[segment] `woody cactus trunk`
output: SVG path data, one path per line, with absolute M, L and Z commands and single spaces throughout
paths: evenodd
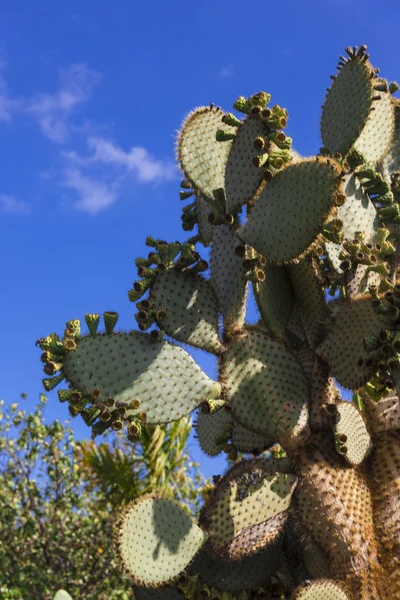
M 213 106 L 197 108 L 186 117 L 177 139 L 177 153 L 184 178 L 180 195 L 185 202 L 182 219 L 184 231 L 199 230 L 183 243 L 147 238 L 148 257 L 135 259 L 139 275 L 128 295 L 137 308 L 137 331 L 114 332 L 118 313 L 104 313 L 105 332 L 98 332 L 99 314 L 86 314 L 87 334 L 81 333 L 79 320 L 68 321 L 63 336 L 53 334 L 39 340 L 48 391 L 64 380 L 70 385 L 57 393 L 73 415 L 80 414 L 95 434 L 125 428 L 130 439 L 140 436 L 142 424 L 168 423 L 198 409 L 196 428 L 200 446 L 210 457 L 225 452 L 234 465 L 207 490 L 204 504 L 196 523 L 183 509 L 155 494 L 133 502 L 115 522 L 115 543 L 123 568 L 132 576 L 137 599 L 239 600 L 275 598 L 349 600 L 400 598 L 400 270 L 400 102 L 393 97 L 399 86 L 382 78 L 363 47 L 347 48 L 325 97 L 321 120 L 322 147 L 318 155 L 301 158 L 284 132 L 289 115 L 264 92 L 235 100 L 235 115 Z M 209 378 L 179 343 L 205 350 L 218 358 L 218 382 Z M 246 301 L 250 285 L 260 311 L 257 325 L 246 323 Z M 353 402 L 343 401 L 339 385 L 353 390 Z M 210 247 L 210 265 L 200 256 L 201 245 Z

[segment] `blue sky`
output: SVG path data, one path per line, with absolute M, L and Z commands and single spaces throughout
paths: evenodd
M 372 62 L 388 80 L 400 78 L 398 38 L 400 3 L 396 0 L 312 0 L 277 2 L 204 0 L 194 3 L 180 0 L 146 3 L 133 0 L 69 2 L 3 0 L 0 18 L 0 266 L 2 277 L 0 328 L 3 349 L 0 356 L 1 396 L 10 404 L 27 391 L 29 407 L 34 405 L 41 390 L 42 373 L 35 339 L 54 331 L 61 333 L 66 319 L 83 317 L 86 312 L 119 311 L 121 328 L 132 329 L 134 309 L 126 294 L 136 276 L 133 259 L 146 252 L 144 240 L 147 234 L 172 240 L 186 238 L 180 228 L 179 173 L 175 165 L 174 140 L 182 119 L 193 107 L 213 102 L 229 111 L 236 97 L 264 90 L 272 93 L 272 101 L 289 109 L 288 132 L 300 154 L 315 154 L 320 147 L 319 130 L 320 108 L 340 54 L 347 45 L 367 44 Z M 47 416 L 64 419 L 68 413 L 52 391 Z M 215 365 L 205 354 L 195 353 L 203 367 L 212 375 Z M 73 422 L 79 438 L 88 432 L 78 417 Z M 206 474 L 218 471 L 219 460 L 204 466 Z

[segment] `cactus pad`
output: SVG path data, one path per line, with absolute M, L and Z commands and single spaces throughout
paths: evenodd
M 253 288 L 256 301 L 264 324 L 268 331 L 275 336 L 282 339 L 285 337 L 285 331 L 292 313 L 294 304 L 293 293 L 288 273 L 286 267 L 268 264 L 266 264 L 262 270 L 264 274 L 264 279 L 253 283 Z
M 64 590 L 58 590 L 53 599 L 54 600 L 72 600 L 71 596 Z
M 238 452 L 249 453 L 253 453 L 255 454 L 260 453 L 268 449 L 276 440 L 271 436 L 267 436 L 258 434 L 252 431 L 247 430 L 234 420 L 232 430 L 232 445 L 236 448 Z
M 220 142 L 216 141 L 216 133 L 219 128 L 228 133 L 237 133 L 235 128 L 225 124 L 221 120 L 224 113 L 217 107 L 200 107 L 189 114 L 185 120 L 179 133 L 177 144 L 177 152 L 181 167 L 186 177 L 200 193 L 210 200 L 214 200 L 213 191 L 224 187 L 225 173 L 226 164 L 232 143 L 231 141 Z
M 263 331 L 256 328 L 249 328 L 236 336 L 238 338 L 230 343 L 222 358 L 221 369 L 221 377 L 224 393 L 232 408 L 234 418 L 247 429 L 266 436 L 271 436 L 281 444 L 284 449 L 294 447 L 308 436 L 309 432 L 307 424 L 309 391 L 306 377 L 295 357 L 289 352 L 283 343 L 268 337 Z
M 375 401 L 365 395 L 363 397 L 368 425 L 369 430 L 374 434 L 384 431 L 393 430 L 400 430 L 400 402 L 398 396 L 392 393 L 377 401 Z
M 166 583 L 178 576 L 197 553 L 206 540 L 207 536 L 192 520 L 184 510 L 170 501 L 164 499 L 151 497 L 143 497 L 138 502 L 129 505 L 125 508 L 122 516 L 115 525 L 115 531 L 114 535 L 117 553 L 125 571 L 138 583 L 150 587 L 155 587 L 162 583 Z
M 79 339 L 76 350 L 67 354 L 63 366 L 66 378 L 72 386 L 85 394 L 89 394 L 91 390 L 97 389 L 101 392 L 100 399 L 111 398 L 129 403 L 135 399 L 139 401 L 139 409 L 130 413 L 145 412 L 149 423 L 170 422 L 190 413 L 194 409 L 210 397 L 218 395 L 219 385 L 209 379 L 188 354 L 182 349 L 166 341 L 156 341 L 148 334 L 133 331 L 128 334 L 121 333 L 90 336 Z
M 341 182 L 338 178 L 340 167 L 335 161 L 319 157 L 315 159 L 309 159 L 291 164 L 276 174 L 260 194 L 254 209 L 245 225 L 239 230 L 239 235 L 244 241 L 252 246 L 270 262 L 285 263 L 294 261 L 312 248 L 322 231 L 324 222 L 335 208 L 336 196 L 341 190 Z
M 342 386 L 352 389 L 357 389 L 366 383 L 377 369 L 376 361 L 374 359 L 374 352 L 367 353 L 364 347 L 364 337 L 378 335 L 381 330 L 387 328 L 388 318 L 377 314 L 373 307 L 370 295 L 361 295 L 343 303 L 337 314 L 334 323 L 325 339 L 316 350 L 318 355 L 329 364 L 332 374 Z
M 274 473 L 266 460 L 259 460 L 251 462 L 245 461 L 237 463 L 217 485 L 213 494 L 203 507 L 200 517 L 200 525 L 206 529 L 210 536 L 210 542 L 213 552 L 218 556 L 235 560 L 256 552 L 267 545 L 274 542 L 280 536 L 287 517 L 287 512 L 292 494 L 297 482 L 297 478 L 290 474 Z
M 196 430 L 199 442 L 202 449 L 208 456 L 216 456 L 222 452 L 224 443 L 225 445 L 231 437 L 231 433 L 233 425 L 231 416 L 226 410 L 221 409 L 211 414 L 207 414 L 200 408 L 198 413 Z
M 363 572 L 370 559 L 374 561 L 377 556 L 377 548 L 374 530 L 371 493 L 364 475 L 356 469 L 343 466 L 341 459 L 336 453 L 333 441 L 331 443 L 325 433 L 314 435 L 313 444 L 299 457 L 300 479 L 295 493 L 293 509 L 304 527 L 329 559 L 331 576 L 335 577 L 346 572 L 350 561 L 356 566 L 356 572 Z
M 295 590 L 292 600 L 352 600 L 352 596 L 350 595 L 346 586 L 340 582 L 328 579 L 320 579 L 310 583 L 304 584 Z
M 172 587 L 167 586 L 163 586 L 158 588 L 153 588 L 143 587 L 135 585 L 133 589 L 134 589 L 134 596 L 135 600 L 184 600 L 184 596 L 176 589 Z
M 199 575 L 199 583 L 222 592 L 240 593 L 244 590 L 255 590 L 269 583 L 270 578 L 278 568 L 282 558 L 281 549 L 281 540 L 279 538 L 277 542 L 256 554 L 244 558 L 239 561 L 230 561 L 218 559 L 210 551 L 207 543 L 198 553 L 188 569 L 188 573 L 192 575 Z
M 345 156 L 353 146 L 368 161 L 374 162 L 380 159 L 388 148 L 393 134 L 394 120 L 394 113 L 389 92 L 376 92 L 374 88 L 378 81 L 370 64 L 364 60 L 365 54 L 361 51 L 359 55 L 353 55 L 336 76 L 326 98 L 321 117 L 321 135 L 324 145 L 333 153 L 338 152 Z M 379 137 L 375 132 L 379 130 Z
M 186 271 L 179 271 L 175 269 L 170 269 L 156 277 L 151 288 L 150 298 L 153 303 L 152 308 L 156 311 L 166 311 L 160 324 L 167 334 L 179 341 L 193 345 L 213 353 L 219 353 L 223 348 L 218 336 L 218 314 L 217 297 L 211 285 L 200 275 Z
M 200 193 L 197 193 L 196 198 L 196 213 L 198 225 L 198 230 L 200 237 L 200 239 L 204 246 L 209 246 L 212 241 L 213 235 L 214 226 L 209 222 L 209 217 L 212 212 L 212 210 L 210 206 Z
M 369 243 L 374 242 L 377 235 L 377 231 L 381 224 L 374 205 L 368 196 L 364 191 L 354 174 L 349 174 L 344 176 L 344 193 L 347 199 L 343 205 L 338 207 L 337 214 L 338 218 L 343 222 L 343 240 L 353 240 L 356 236 L 356 232 L 363 232 L 365 243 Z M 343 250 L 343 244 L 336 244 L 332 242 L 327 242 L 325 247 L 328 258 L 332 266 L 338 273 L 342 273 L 340 267 L 342 260 L 339 256 Z
M 314 349 L 323 339 L 327 309 L 325 301 L 325 297 L 322 278 L 317 267 L 316 260 L 312 257 L 305 257 L 297 264 L 289 265 L 287 267 L 300 315 L 310 348 Z
M 226 166 L 225 179 L 226 207 L 228 212 L 235 213 L 239 207 L 253 198 L 264 181 L 263 174 L 265 167 L 258 167 L 253 164 L 254 157 L 259 154 L 254 145 L 255 138 L 263 138 L 268 145 L 267 137 L 270 130 L 268 126 L 261 120 L 257 117 L 249 116 L 242 123 L 239 127 L 231 148 Z
M 245 318 L 247 291 L 248 286 L 242 259 L 235 253 L 235 249 L 243 244 L 238 238 L 234 227 L 227 225 L 221 225 L 214 228 L 213 242 L 211 252 L 211 281 L 217 292 L 219 307 L 226 328 L 234 327 L 239 327 L 243 325 Z
M 335 422 L 333 426 L 336 448 L 339 454 L 343 456 L 348 464 L 355 466 L 361 464 L 372 449 L 372 443 L 363 416 L 355 405 L 349 402 L 341 401 L 330 407 L 329 408 L 332 413 L 335 417 Z

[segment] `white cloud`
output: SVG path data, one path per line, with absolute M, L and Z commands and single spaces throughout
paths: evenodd
M 38 94 L 22 102 L 22 110 L 33 116 L 36 120 L 42 132 L 50 139 L 55 142 L 62 143 L 66 141 L 68 137 L 68 129 L 70 117 L 76 106 L 88 100 L 91 94 L 93 88 L 98 82 L 101 76 L 97 72 L 89 68 L 84 64 L 76 64 L 65 70 L 60 71 L 59 75 L 60 81 L 60 87 L 59 91 L 53 94 L 45 93 Z
M 65 187 L 73 189 L 78 194 L 78 200 L 75 204 L 76 208 L 94 215 L 111 205 L 117 200 L 116 182 L 109 183 L 95 179 L 85 175 L 78 168 L 69 168 L 64 170 L 64 179 L 62 183 Z
M 15 106 L 15 101 L 11 100 L 8 93 L 7 86 L 1 72 L 5 68 L 6 64 L 5 62 L 0 56 L 0 120 L 7 121 L 11 120 L 11 113 Z
M 157 159 L 144 148 L 140 146 L 131 147 L 130 151 L 125 151 L 114 143 L 101 137 L 89 137 L 87 143 L 89 148 L 94 153 L 87 157 L 79 156 L 76 152 L 72 151 L 63 153 L 65 158 L 75 164 L 86 165 L 101 163 L 111 165 L 117 168 L 121 168 L 127 173 L 133 174 L 139 183 L 149 183 L 164 180 L 171 181 L 177 178 L 178 174 L 175 164 L 171 161 Z
M 234 72 L 233 66 L 231 65 L 229 65 L 221 68 L 219 73 L 222 78 L 229 78 L 233 76 Z
M 10 195 L 0 195 L 0 208 L 2 212 L 16 214 L 22 214 L 28 212 L 28 205 L 24 202 L 16 199 Z

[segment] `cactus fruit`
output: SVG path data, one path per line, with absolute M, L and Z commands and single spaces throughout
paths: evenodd
M 400 101 L 392 96 L 400 88 L 379 76 L 363 46 L 346 49 L 325 99 L 321 120 L 322 147 L 316 156 L 305 158 L 296 153 L 284 130 L 289 116 L 265 91 L 235 100 L 233 114 L 212 106 L 195 109 L 185 120 L 178 135 L 177 154 L 183 174 L 180 196 L 183 201 L 182 230 L 197 232 L 182 243 L 146 238 L 149 254 L 135 260 L 139 275 L 127 295 L 136 305 L 137 331 L 116 332 L 118 313 L 104 313 L 105 333 L 98 332 L 100 315 L 89 313 L 85 318 L 89 334 L 82 334 L 79 320 L 68 321 L 62 337 L 54 333 L 38 340 L 47 391 L 66 381 L 70 386 L 57 392 L 73 416 L 80 414 L 95 435 L 125 428 L 131 441 L 140 437 L 143 423 L 156 424 L 178 419 L 197 409 L 196 433 L 203 452 L 214 457 L 225 451 L 230 462 L 229 470 L 204 488 L 204 503 L 197 523 L 181 508 L 155 495 L 130 504 L 115 523 L 115 544 L 124 569 L 133 578 L 137 600 L 270 600 L 382 600 L 400 598 L 400 234 Z M 210 379 L 179 344 L 201 348 L 214 355 L 218 365 L 218 381 Z M 248 293 L 254 293 L 259 315 L 257 324 L 248 323 Z M 337 383 L 353 391 L 353 402 L 344 401 Z M 210 266 L 201 254 L 201 245 L 209 246 Z

